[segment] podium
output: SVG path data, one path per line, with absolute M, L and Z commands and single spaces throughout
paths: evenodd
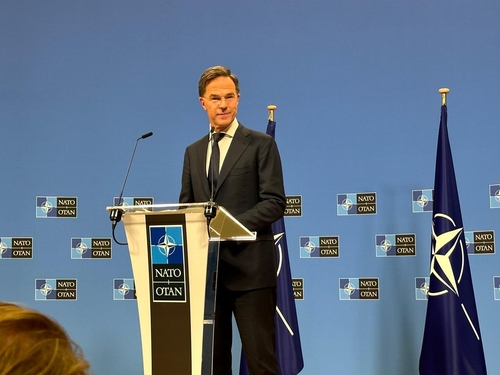
M 230 240 L 245 241 L 255 240 L 256 234 L 248 230 L 221 206 L 217 207 L 216 216 L 208 223 L 204 213 L 207 203 L 179 204 L 120 206 L 107 207 L 107 211 L 118 210 L 123 211 L 123 221 L 129 249 L 137 298 L 143 357 L 144 375 L 212 375 L 213 335 L 215 307 L 216 276 L 220 241 Z

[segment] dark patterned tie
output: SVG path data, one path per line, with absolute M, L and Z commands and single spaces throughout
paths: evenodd
M 217 186 L 219 176 L 220 162 L 220 152 L 218 143 L 225 135 L 225 133 L 213 133 L 213 139 L 212 152 L 209 166 L 208 175 L 208 179 L 211 187 L 215 190 Z

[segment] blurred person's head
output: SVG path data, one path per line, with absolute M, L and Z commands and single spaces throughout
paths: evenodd
M 81 348 L 71 340 L 62 326 L 53 319 L 37 311 L 10 303 L 0 302 L 0 375 L 86 375 L 90 365 L 84 358 Z

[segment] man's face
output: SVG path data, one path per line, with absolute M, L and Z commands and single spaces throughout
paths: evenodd
M 230 77 L 217 77 L 208 83 L 204 96 L 199 98 L 201 104 L 207 113 L 210 122 L 216 132 L 224 131 L 232 122 L 236 116 L 239 99 L 240 95 L 236 93 L 236 88 L 234 83 Z

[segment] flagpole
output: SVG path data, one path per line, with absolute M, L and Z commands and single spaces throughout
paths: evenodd
M 428 297 L 428 303 L 419 366 L 419 375 L 448 375 L 467 374 L 486 375 L 487 373 L 472 280 L 460 207 L 459 199 L 447 126 L 446 95 L 451 91 L 447 88 L 439 88 L 442 99 L 436 158 L 431 246 L 431 255 Z
M 276 110 L 277 106 L 275 105 L 268 105 L 267 108 L 269 112 L 269 114 L 268 118 L 270 121 L 274 121 L 274 111 Z
M 447 95 L 450 91 L 449 88 L 441 88 L 438 90 L 441 95 L 442 102 L 441 105 L 447 105 Z

